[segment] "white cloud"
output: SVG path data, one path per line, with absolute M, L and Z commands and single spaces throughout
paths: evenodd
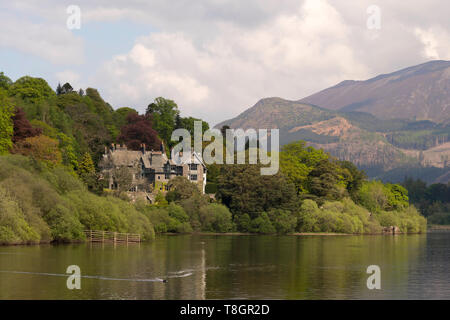
M 1 27 L 0 38 L 0 47 L 14 48 L 22 52 L 37 56 L 56 64 L 79 64 L 84 61 L 83 40 L 79 37 L 74 36 L 67 28 L 65 24 L 58 24 L 39 22 L 34 22 L 17 19 L 15 15 L 2 12 L 0 15 L 0 23 Z
M 66 82 L 70 83 L 74 90 L 79 90 L 77 89 L 82 88 L 82 86 L 80 82 L 80 75 L 77 73 L 73 71 L 69 70 L 65 70 L 60 72 L 56 72 L 54 76 L 55 76 L 56 80 L 62 85 L 66 83 Z
M 450 59 L 450 35 L 446 31 L 439 28 L 427 28 L 429 29 L 416 28 L 414 31 L 415 34 L 422 43 L 423 45 L 423 54 L 426 58 L 433 59 Z
M 323 87 L 343 78 L 352 78 L 367 74 L 367 68 L 355 59 L 349 39 L 349 30 L 338 12 L 325 1 L 308 0 L 293 12 L 278 16 L 255 28 L 244 28 L 231 23 L 220 22 L 215 26 L 218 31 L 215 36 L 200 42 L 182 32 L 172 33 L 164 32 L 154 33 L 138 40 L 129 53 L 114 57 L 97 75 L 109 92 L 108 96 L 113 97 L 122 105 L 128 103 L 139 104 L 142 108 L 158 95 L 176 100 L 184 113 L 203 117 L 215 123 L 225 118 L 233 116 L 263 97 L 272 96 L 280 96 L 293 99 L 298 99 L 315 89 L 320 83 Z M 119 88 L 127 88 L 130 84 L 137 89 L 120 92 Z

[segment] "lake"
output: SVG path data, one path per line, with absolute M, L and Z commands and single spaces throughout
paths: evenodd
M 230 236 L 196 235 L 158 236 L 153 242 L 130 245 L 94 244 L 47 245 L 33 246 L 0 246 L 0 299 L 450 299 L 450 231 L 436 231 L 421 235 L 333 236 L 282 236 L 240 235 Z M 78 265 L 81 270 L 81 290 L 69 290 L 66 285 L 67 277 L 66 270 L 69 265 Z M 366 270 L 369 265 L 379 265 L 381 272 L 381 290 L 368 290 L 366 283 L 368 276 Z

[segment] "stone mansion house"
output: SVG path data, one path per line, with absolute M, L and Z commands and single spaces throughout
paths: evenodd
M 141 145 L 141 150 L 137 151 L 129 150 L 124 146 L 114 144 L 109 148 L 105 148 L 105 153 L 100 163 L 102 170 L 102 175 L 107 177 L 109 188 L 113 190 L 118 188 L 118 184 L 113 173 L 115 169 L 127 168 L 132 178 L 132 188 L 128 191 L 151 193 L 154 191 L 160 191 L 164 192 L 168 191 L 168 182 L 172 179 L 178 176 L 184 176 L 193 183 L 198 184 L 200 190 L 205 194 L 206 176 L 206 167 L 201 156 L 193 151 L 187 161 L 177 164 L 164 153 L 164 147 L 162 151 L 145 150 L 145 145 Z

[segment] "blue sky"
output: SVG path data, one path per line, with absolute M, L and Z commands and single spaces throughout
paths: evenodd
M 444 0 L 378 1 L 380 28 L 369 28 L 367 22 L 372 14 L 367 12 L 373 1 L 319 0 L 170 0 L 130 1 L 106 0 L 87 1 L 26 0 L 18 2 L 0 2 L 0 70 L 14 80 L 24 75 L 43 77 L 54 88 L 58 82 L 68 81 L 76 88 L 95 87 L 113 107 L 130 106 L 142 112 L 154 98 L 161 96 L 175 100 L 184 116 L 200 117 L 213 124 L 234 116 L 255 104 L 261 98 L 275 96 L 296 100 L 347 79 L 364 79 L 435 59 L 450 59 L 450 3 Z M 81 30 L 70 30 L 66 27 L 67 7 L 72 3 L 81 9 Z

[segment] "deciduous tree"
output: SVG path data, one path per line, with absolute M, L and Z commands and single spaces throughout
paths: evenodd
M 14 125 L 14 129 L 13 142 L 16 143 L 27 138 L 37 136 L 42 133 L 42 129 L 38 128 L 33 128 L 33 127 L 26 117 L 25 112 L 20 108 L 16 108 L 14 116 L 12 117 Z
M 152 128 L 151 121 L 149 116 L 139 115 L 132 113 L 128 113 L 127 120 L 128 124 L 122 127 L 120 136 L 118 138 L 118 142 L 125 143 L 128 148 L 134 150 L 139 150 L 141 144 L 145 144 L 147 148 L 155 150 L 159 150 L 161 146 L 161 142 L 158 138 L 157 132 Z
M 14 131 L 13 129 L 14 127 L 12 118 L 13 114 L 13 108 L 8 98 L 7 99 L 6 91 L 0 88 L 0 154 L 3 154 L 9 151 L 12 146 L 12 138 Z
M 43 135 L 38 135 L 40 136 L 29 137 L 16 143 L 13 148 L 13 153 L 21 154 L 27 156 L 43 161 L 52 166 L 56 165 L 61 164 L 62 160 L 62 155 L 60 151 L 58 146 L 59 144 L 57 140 L 48 137 Z

